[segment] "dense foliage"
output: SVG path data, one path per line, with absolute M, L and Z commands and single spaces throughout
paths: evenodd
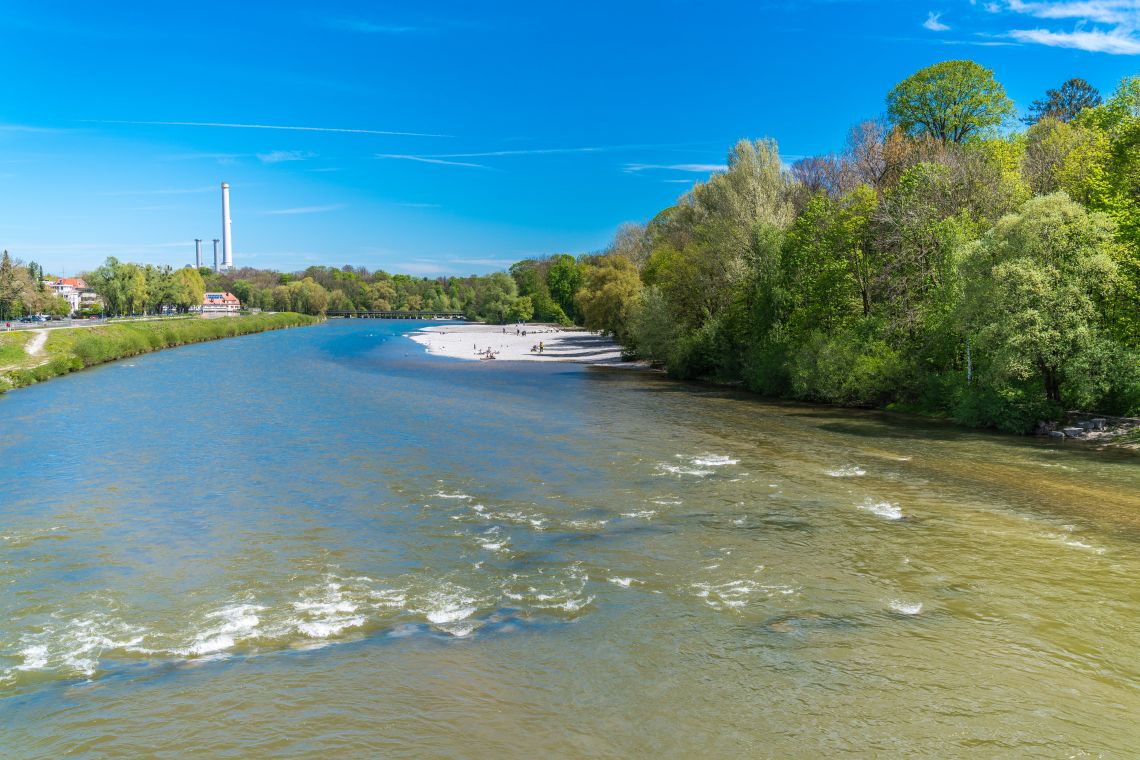
M 30 262 L 26 265 L 12 259 L 6 250 L 0 253 L 0 322 L 5 322 L 11 319 L 33 314 L 49 314 L 57 316 L 66 316 L 70 311 L 70 306 L 67 300 L 45 287 L 43 270 L 34 262 Z
M 970 62 L 952 61 L 920 71 L 894 87 L 888 98 L 889 122 L 865 122 L 853 128 L 843 153 L 804 159 L 784 170 L 773 141 L 741 142 L 730 151 L 727 171 L 711 176 L 642 228 L 623 228 L 609 252 L 580 259 L 585 268 L 576 301 L 582 323 L 617 335 L 631 354 L 662 363 L 674 376 L 736 382 L 769 395 L 853 405 L 905 408 L 949 415 L 969 424 L 1023 431 L 1072 407 L 1122 414 L 1140 414 L 1140 77 L 1125 80 L 1106 102 L 1082 80 L 1071 80 L 1036 103 L 1026 132 L 1009 131 L 1013 107 L 989 71 Z
M 947 61 L 917 72 L 894 87 L 886 98 L 888 121 L 869 120 L 852 127 L 844 151 L 783 165 L 773 140 L 741 141 L 728 153 L 727 169 L 700 183 L 645 225 L 624 224 L 605 252 L 529 259 L 487 276 L 424 278 L 356 268 L 311 267 L 302 272 L 173 270 L 109 261 L 87 277 L 113 312 L 184 310 L 206 291 L 231 291 L 247 307 L 312 314 L 378 310 L 464 311 L 468 318 L 500 323 L 518 320 L 575 323 L 612 334 L 634 355 L 662 364 L 676 377 L 735 382 L 767 395 L 851 405 L 899 408 L 952 416 L 965 423 L 1021 431 L 1074 407 L 1106 413 L 1140 414 L 1140 77 L 1126 78 L 1107 101 L 1084 80 L 1071 79 L 1033 103 L 1025 131 L 1014 131 L 1013 106 L 992 72 L 970 61 Z M 44 307 L 36 266 L 16 266 L 6 255 L 0 263 L 0 311 L 16 315 Z

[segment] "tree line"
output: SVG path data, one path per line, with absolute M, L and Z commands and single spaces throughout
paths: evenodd
M 888 92 L 885 117 L 852 126 L 844 150 L 782 165 L 774 140 L 740 141 L 728 154 L 727 169 L 701 182 L 645 225 L 624 227 L 604 254 L 581 257 L 582 281 L 573 301 L 585 326 L 614 334 L 631 355 L 661 363 L 673 376 L 735 382 L 766 395 L 849 405 L 909 409 L 951 416 L 965 423 L 1024 431 L 1073 407 L 1122 414 L 1140 414 L 1140 77 L 1126 78 L 1106 101 L 1084 80 L 1072 79 L 1034 103 L 1022 129 L 1013 128 L 1014 106 L 990 71 L 971 61 L 947 61 L 917 72 Z
M 906 409 L 953 417 L 966 424 L 1024 431 L 1071 408 L 1140 415 L 1140 76 L 1126 78 L 1107 100 L 1082 79 L 1071 79 L 1033 103 L 1018 129 L 1013 104 L 991 71 L 971 61 L 946 61 L 917 72 L 889 90 L 884 116 L 851 126 L 843 151 L 782 163 L 774 140 L 742 140 L 729 150 L 726 169 L 699 183 L 645 224 L 623 224 L 606 250 L 574 256 L 565 254 L 516 262 L 508 271 L 469 277 L 416 277 L 356 267 L 312 267 L 294 274 L 248 268 L 225 272 L 143 266 L 110 260 L 86 277 L 112 312 L 190 308 L 207 291 L 230 291 L 248 308 L 301 312 L 400 310 L 462 311 L 468 318 L 498 323 L 531 320 L 580 325 L 614 335 L 630 356 L 658 363 L 674 376 L 735 383 L 769 396 L 860 406 Z M 12 309 L 13 293 L 35 291 L 35 279 L 5 259 L 0 269 L 0 309 Z
M 23 263 L 10 257 L 8 251 L 4 250 L 0 255 L 0 323 L 32 314 L 47 314 L 55 316 L 67 316 L 70 312 L 70 305 L 67 300 L 45 286 L 43 268 L 34 262 Z

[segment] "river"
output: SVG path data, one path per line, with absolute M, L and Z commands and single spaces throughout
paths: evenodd
M 812 757 L 841 755 L 1106 757 L 1132 755 L 1140 745 L 1140 459 L 874 413 L 765 402 L 727 390 L 674 383 L 655 374 L 561 364 L 474 363 L 431 357 L 403 334 L 416 323 L 351 320 L 189 346 L 112 364 L 0 396 L 0 732 L 4 757 L 521 757 Z

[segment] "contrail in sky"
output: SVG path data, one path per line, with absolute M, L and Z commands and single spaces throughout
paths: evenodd
M 395 131 L 360 129 L 281 125 L 193 122 L 155 121 L 109 120 L 82 120 L 86 123 L 137 125 L 156 126 L 174 126 L 253 129 L 354 134 L 383 135 L 388 136 L 443 137 L 453 137 L 450 135 Z

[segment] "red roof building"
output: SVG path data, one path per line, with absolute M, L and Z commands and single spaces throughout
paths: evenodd
M 212 313 L 236 313 L 240 311 L 241 305 L 239 299 L 229 292 L 207 292 L 204 296 L 201 310 L 203 314 Z

